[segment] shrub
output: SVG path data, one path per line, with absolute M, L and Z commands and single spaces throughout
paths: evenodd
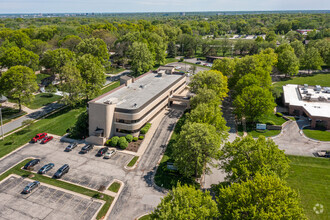
M 118 142 L 120 138 L 117 136 L 113 136 L 115 137 L 112 137 L 110 142 L 110 146 L 114 147 L 118 145 Z
M 185 59 L 181 57 L 179 60 L 179 62 L 183 62 L 184 60 Z
M 133 137 L 133 141 L 135 142 L 138 141 L 138 137 Z
M 279 112 L 276 112 L 276 116 L 281 117 L 283 117 L 283 114 Z
M 126 149 L 128 147 L 128 143 L 125 137 L 120 137 L 118 141 L 118 146 L 122 149 Z
M 275 123 L 273 121 L 269 120 L 265 122 L 267 123 L 265 124 L 270 125 L 275 125 Z
M 125 136 L 126 139 L 128 143 L 132 142 L 133 138 L 133 136 L 129 134 Z
M 150 128 L 151 127 L 151 123 L 147 123 L 140 131 L 141 134 L 146 134 Z
M 139 139 L 142 140 L 144 139 L 144 136 L 140 135 L 142 136 L 139 136 Z
M 108 139 L 105 143 L 106 146 L 111 146 L 110 143 L 111 143 L 111 139 Z

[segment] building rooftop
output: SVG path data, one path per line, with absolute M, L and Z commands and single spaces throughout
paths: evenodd
M 111 91 L 91 101 L 94 102 L 108 104 L 116 104 L 116 108 L 132 110 L 139 108 L 156 97 L 160 94 L 170 86 L 175 83 L 181 79 L 186 76 L 179 74 L 164 74 L 160 75 L 157 73 L 146 73 L 146 74 L 137 79 L 132 83 L 127 86 L 123 86 L 118 89 L 114 91 Z
M 316 87 L 311 87 L 305 86 L 307 87 L 300 86 L 293 84 L 287 84 L 289 85 L 283 86 L 284 96 L 285 103 L 290 105 L 297 106 L 302 106 L 311 116 L 326 117 L 330 118 L 330 93 L 325 93 L 325 89 L 323 88 L 319 91 L 315 91 Z

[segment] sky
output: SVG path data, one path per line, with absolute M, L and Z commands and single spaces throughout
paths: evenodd
M 201 11 L 256 11 L 279 10 L 330 10 L 330 0 L 0 0 L 0 13 L 61 13 L 100 12 L 178 12 Z

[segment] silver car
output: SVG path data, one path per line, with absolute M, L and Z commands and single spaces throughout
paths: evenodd
M 116 150 L 114 149 L 111 150 L 106 152 L 104 156 L 104 159 L 108 159 L 115 154 L 116 154 Z

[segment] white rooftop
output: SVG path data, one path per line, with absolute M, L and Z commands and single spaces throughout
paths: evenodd
M 181 79 L 185 75 L 175 74 L 167 74 L 163 73 L 160 77 L 157 73 L 148 73 L 140 78 L 136 79 L 134 83 L 132 83 L 127 86 L 122 87 L 115 91 L 95 99 L 96 104 L 97 103 L 112 104 L 116 104 L 116 108 L 127 109 L 137 109 L 160 94 L 165 89 Z
M 289 84 L 285 86 L 283 86 L 284 96 L 285 103 L 290 105 L 297 106 L 302 106 L 311 116 L 326 117 L 330 118 L 330 95 L 329 93 L 325 93 L 323 89 L 319 92 L 310 87 L 303 89 L 303 87 L 299 87 L 298 85 L 293 84 Z M 323 99 L 328 101 L 319 101 Z M 306 91 L 308 92 L 303 92 Z

